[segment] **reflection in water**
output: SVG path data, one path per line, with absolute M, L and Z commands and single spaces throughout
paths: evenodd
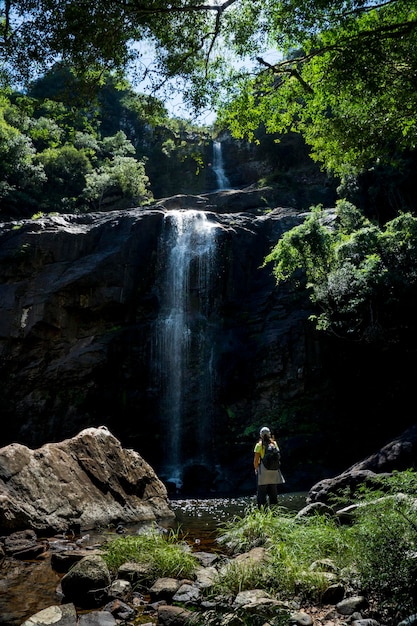
M 216 540 L 217 533 L 223 524 L 232 520 L 236 517 L 242 517 L 251 509 L 256 506 L 256 496 L 247 497 L 220 499 L 199 499 L 177 500 L 171 501 L 172 507 L 176 515 L 176 522 L 172 527 L 179 529 L 180 533 L 195 550 L 201 550 L 210 552 L 220 550 Z M 306 493 L 301 491 L 296 493 L 286 493 L 278 495 L 278 505 L 292 511 L 298 511 L 306 505 Z
M 22 562 L 11 559 L 4 559 L 0 566 L 0 624 L 4 626 L 18 626 L 32 615 L 49 606 L 60 604 L 60 599 L 56 591 L 61 576 L 52 570 L 49 558 L 41 561 Z
M 12 559 L 4 559 L 0 564 L 0 626 L 17 626 L 39 611 L 55 604 L 60 604 L 57 587 L 62 575 L 52 570 L 49 557 L 35 562 L 18 562 Z M 223 523 L 242 516 L 256 505 L 256 497 L 244 497 L 233 499 L 206 499 L 174 500 L 170 502 L 176 515 L 176 522 L 170 526 L 192 546 L 194 551 L 218 552 L 220 548 L 216 542 L 217 531 Z M 279 505 L 290 510 L 299 511 L 305 504 L 306 493 L 289 493 L 279 495 Z M 121 536 L 114 530 L 103 532 L 88 531 L 88 545 L 96 546 Z M 143 524 L 131 525 L 125 529 L 127 534 L 133 535 L 143 528 Z

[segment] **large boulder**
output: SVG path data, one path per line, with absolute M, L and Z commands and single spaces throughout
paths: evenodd
M 116 522 L 131 522 L 169 519 L 175 516 L 169 506 L 166 489 L 153 470 L 138 453 L 131 449 L 125 449 L 106 427 L 85 429 L 76 436 L 58 443 L 49 443 L 34 451 L 21 444 L 12 444 L 0 449 L 0 532 L 9 533 L 16 530 L 29 529 L 60 532 L 75 526 L 84 529 L 107 525 Z
M 106 564 L 102 557 L 98 555 L 85 556 L 81 561 L 72 566 L 68 573 L 64 575 L 61 581 L 61 587 L 64 597 L 67 602 L 73 602 L 77 606 L 89 608 L 101 605 L 107 595 L 107 591 L 111 583 L 110 573 Z
M 308 493 L 307 503 L 320 502 L 329 503 L 337 493 L 348 493 L 352 496 L 361 488 L 365 486 L 371 489 L 381 488 L 382 484 L 381 479 L 392 471 L 403 471 L 417 466 L 417 425 L 413 425 L 373 454 L 353 465 L 337 476 L 324 479 L 312 486 Z

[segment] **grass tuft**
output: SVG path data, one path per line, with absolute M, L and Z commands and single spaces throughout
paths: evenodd
M 103 547 L 103 557 L 111 571 L 116 572 L 121 565 L 127 562 L 141 563 L 146 566 L 144 576 L 149 582 L 161 577 L 190 578 L 195 570 L 199 563 L 183 542 L 179 541 L 179 531 L 171 530 L 163 535 L 153 525 L 148 532 L 139 535 L 116 538 Z

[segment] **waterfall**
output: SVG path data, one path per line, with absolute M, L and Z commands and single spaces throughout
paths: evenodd
M 182 470 L 187 461 L 203 463 L 210 439 L 211 399 L 211 346 L 206 337 L 209 323 L 211 292 L 211 280 L 216 248 L 215 224 L 208 222 L 205 212 L 194 210 L 172 210 L 165 214 L 160 250 L 162 264 L 160 276 L 160 311 L 156 327 L 156 359 L 160 396 L 160 421 L 163 426 L 164 440 L 162 444 L 164 459 L 161 477 L 180 488 Z M 185 444 L 183 440 L 184 421 L 194 419 L 192 450 L 189 441 Z
M 220 141 L 213 141 L 213 169 L 215 173 L 216 177 L 217 185 L 217 190 L 221 190 L 230 189 L 231 186 L 228 178 L 225 173 L 223 164 L 222 145 Z

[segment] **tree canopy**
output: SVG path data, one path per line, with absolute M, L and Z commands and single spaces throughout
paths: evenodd
M 417 95 L 417 58 L 415 54 L 417 39 L 417 12 L 415 3 L 408 0 L 391 0 L 380 4 L 365 2 L 288 2 L 277 3 L 274 32 L 283 54 L 281 59 L 272 64 L 258 56 L 260 69 L 255 77 L 245 76 L 238 85 L 236 97 L 229 97 L 223 117 L 231 126 L 236 136 L 250 136 L 262 120 L 270 132 L 301 131 L 312 150 L 313 158 L 324 164 L 327 169 L 343 177 L 363 171 L 379 162 L 398 162 L 401 151 L 415 148 L 417 135 L 416 101 Z M 292 5 L 292 14 L 287 10 Z
M 81 103 L 77 93 L 79 81 L 73 77 L 67 68 L 58 64 L 40 79 L 28 85 L 26 92 L 0 90 L 0 214 L 3 218 L 32 216 L 41 212 L 72 212 L 106 210 L 135 206 L 148 203 L 156 193 L 158 197 L 186 191 L 200 190 L 205 183 L 205 174 L 198 176 L 207 149 L 208 137 L 206 129 L 198 129 L 183 120 L 170 119 L 162 103 L 152 98 L 135 93 L 127 82 L 118 80 L 107 74 L 94 99 L 85 98 Z
M 301 131 L 312 149 L 312 155 L 328 169 L 343 177 L 370 167 L 377 161 L 395 162 L 402 150 L 415 148 L 417 132 L 416 110 L 417 90 L 417 8 L 414 0 L 344 0 L 228 0 L 217 2 L 198 0 L 154 0 L 144 3 L 137 0 L 36 0 L 7 0 L 1 15 L 0 49 L 4 70 L 26 78 L 60 60 L 67 62 L 85 78 L 99 80 L 104 71 L 128 70 L 139 80 L 155 87 L 181 80 L 185 99 L 193 106 L 221 106 L 220 123 L 229 126 L 236 137 L 251 137 L 262 122 L 269 132 Z

